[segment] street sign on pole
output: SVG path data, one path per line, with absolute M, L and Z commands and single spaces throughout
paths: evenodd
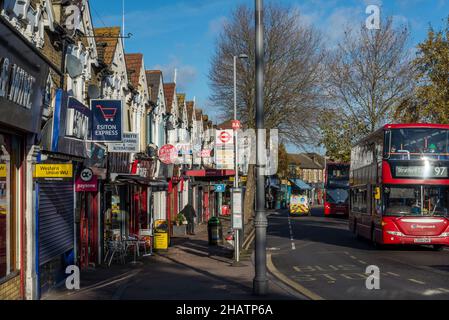
M 215 192 L 218 193 L 224 193 L 226 190 L 226 185 L 224 184 L 219 184 L 215 185 Z
M 232 122 L 232 126 L 233 130 L 239 130 L 241 127 L 241 122 L 238 120 L 233 120 Z
M 232 188 L 232 228 L 236 230 L 242 230 L 243 228 L 243 221 L 242 194 L 242 189 L 238 188 L 234 188 L 233 190 Z
M 216 130 L 215 147 L 215 157 L 216 169 L 223 170 L 234 170 L 234 130 Z

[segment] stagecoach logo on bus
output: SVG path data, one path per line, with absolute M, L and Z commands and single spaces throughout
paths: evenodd
M 91 108 L 93 116 L 92 123 L 92 141 L 97 142 L 122 142 L 123 135 L 122 124 L 122 100 L 91 100 Z

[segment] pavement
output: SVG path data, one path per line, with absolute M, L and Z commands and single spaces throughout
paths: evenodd
M 286 211 L 280 212 L 269 217 L 268 239 L 267 240 L 269 269 L 279 280 L 312 300 L 427 300 L 449 300 L 449 248 L 436 252 L 426 247 L 389 247 L 381 249 L 375 248 L 369 241 L 359 240 L 349 231 L 347 218 L 325 218 L 323 207 L 313 208 L 311 217 L 290 217 Z M 379 268 L 380 289 L 369 290 L 365 284 L 369 275 L 366 271 L 368 266 L 375 266 Z
M 77 291 L 69 291 L 63 286 L 55 289 L 45 295 L 42 300 L 259 300 L 285 300 L 304 299 L 304 297 L 269 274 L 269 294 L 263 297 L 257 297 L 252 294 L 252 283 L 254 276 L 254 266 L 251 246 L 247 251 L 242 252 L 242 266 L 233 268 L 233 250 L 229 245 L 209 246 L 207 239 L 207 225 L 196 226 L 196 235 L 183 238 L 172 238 L 172 246 L 168 251 L 156 253 L 152 256 L 140 258 L 138 264 L 114 265 L 110 267 L 102 266 L 81 272 L 81 288 Z M 224 235 L 230 222 L 224 218 Z

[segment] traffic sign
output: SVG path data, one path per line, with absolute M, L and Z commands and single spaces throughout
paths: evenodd
M 215 159 L 216 169 L 227 170 L 233 170 L 235 165 L 234 162 L 234 134 L 233 130 L 216 130 L 215 149 L 215 153 L 214 151 Z
M 233 130 L 239 130 L 241 127 L 241 122 L 237 120 L 233 120 L 232 122 L 232 126 Z
M 234 144 L 233 139 L 233 130 L 217 130 L 216 133 L 216 145 L 232 145 Z

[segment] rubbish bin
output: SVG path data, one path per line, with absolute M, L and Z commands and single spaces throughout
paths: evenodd
M 209 220 L 208 225 L 208 235 L 209 245 L 217 245 L 222 242 L 223 235 L 222 230 L 222 226 L 220 221 L 217 217 L 213 217 Z

